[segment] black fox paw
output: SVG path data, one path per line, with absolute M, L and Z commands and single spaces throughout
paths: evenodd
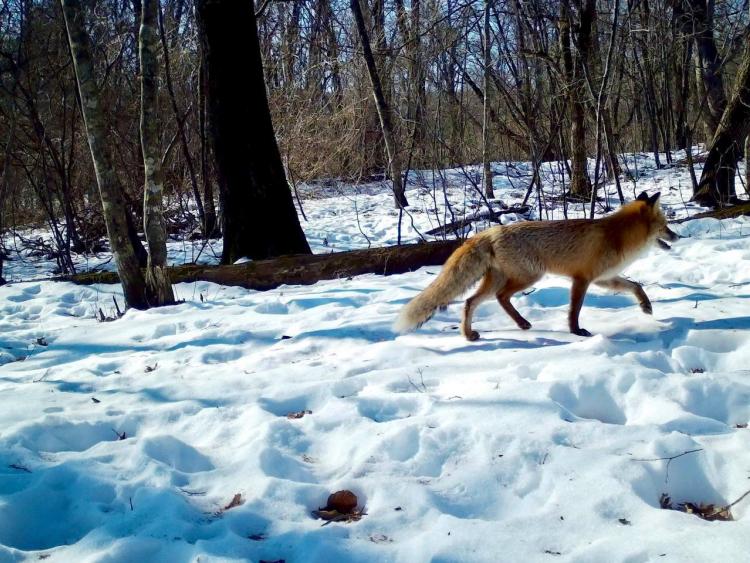
M 579 329 L 575 329 L 571 330 L 572 333 L 579 336 L 587 337 L 591 337 L 592 335 L 588 330 L 581 328 L 577 328 Z
M 474 341 L 479 340 L 480 336 L 477 330 L 472 330 L 469 334 L 465 335 L 465 336 L 468 341 Z

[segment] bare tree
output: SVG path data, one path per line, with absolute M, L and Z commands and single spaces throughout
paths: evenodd
M 571 125 L 570 136 L 572 168 L 570 186 L 570 194 L 587 200 L 592 192 L 587 169 L 586 134 L 586 97 L 584 65 L 589 53 L 591 27 L 595 15 L 594 0 L 586 0 L 585 9 L 579 4 L 580 21 L 574 23 L 574 19 L 569 0 L 560 0 L 560 13 L 559 26 L 560 44 L 566 81 L 565 87 L 567 92 Z M 577 29 L 575 45 L 571 29 Z M 576 45 L 577 52 L 573 53 Z
M 159 114 L 157 106 L 158 82 L 158 63 L 156 54 L 158 50 L 159 34 L 157 30 L 158 0 L 141 0 L 141 23 L 139 37 L 139 56 L 141 72 L 141 106 L 140 133 L 143 156 L 145 181 L 144 192 L 144 231 L 148 245 L 148 258 L 145 279 L 149 305 L 158 306 L 173 304 L 175 300 L 167 269 L 166 231 L 163 210 L 163 182 L 160 163 L 161 157 L 159 147 Z
M 482 155 L 483 169 L 482 180 L 484 188 L 484 193 L 487 198 L 494 198 L 493 182 L 489 151 L 490 104 L 489 91 L 491 72 L 491 46 L 490 21 L 490 0 L 485 0 L 483 17 L 484 19 L 483 32 L 484 36 L 483 55 L 483 69 L 484 85 L 482 133 Z
M 386 100 L 380 76 L 372 51 L 369 35 L 366 28 L 359 0 L 350 0 L 350 5 L 356 24 L 368 73 L 386 147 L 395 203 L 396 207 L 400 208 L 408 206 L 402 178 L 402 169 L 394 131 L 391 108 Z
M 736 166 L 743 153 L 743 145 L 750 132 L 750 36 L 746 41 L 743 57 L 740 64 L 731 98 L 724 110 L 711 143 L 708 156 L 704 165 L 698 189 L 692 198 L 703 205 L 714 206 L 724 205 L 736 200 L 735 185 Z
M 84 14 L 79 0 L 61 0 L 75 71 L 89 146 L 96 174 L 109 241 L 123 289 L 126 306 L 142 309 L 149 307 L 145 289 L 145 282 L 132 244 L 128 235 L 127 213 L 121 187 L 115 171 L 110 147 L 107 142 L 107 133 L 104 120 L 104 114 L 99 98 L 99 92 L 94 73 L 94 65 L 91 55 L 91 42 L 85 27 Z

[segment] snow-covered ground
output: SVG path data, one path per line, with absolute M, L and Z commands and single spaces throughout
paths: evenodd
M 470 344 L 458 335 L 459 302 L 410 335 L 395 335 L 390 328 L 401 306 L 433 280 L 438 267 L 387 278 L 373 275 L 259 292 L 204 283 L 178 284 L 179 305 L 144 312 L 130 311 L 116 322 L 96 322 L 98 309 L 110 315 L 119 287 L 35 281 L 0 286 L 0 561 L 265 561 L 529 562 L 750 561 L 750 496 L 732 506 L 733 522 L 711 522 L 659 505 L 665 492 L 674 502 L 730 504 L 750 487 L 750 387 L 750 219 L 689 221 L 673 228 L 685 237 L 669 253 L 655 248 L 625 272 L 642 283 L 654 304 L 654 317 L 643 315 L 629 296 L 590 291 L 580 321 L 596 336 L 584 339 L 567 333 L 568 281 L 548 276 L 514 303 L 535 328 L 522 333 L 494 302 L 482 305 L 474 318 L 482 339 Z M 317 252 L 368 246 L 395 242 L 398 219 L 387 193 L 375 187 L 304 199 L 307 234 Z M 688 213 L 689 181 L 683 169 L 655 171 L 646 167 L 635 189 L 628 183 L 624 192 L 661 189 L 667 210 L 676 217 Z M 338 489 L 354 490 L 367 513 L 359 522 L 323 524 L 310 514 Z M 448 215 L 441 190 L 411 185 L 414 223 L 421 232 Z M 448 194 L 458 218 L 482 203 L 471 186 L 462 185 L 456 170 Z M 496 177 L 497 196 L 509 205 L 522 198 L 527 180 Z M 15 260 L 7 265 L 15 278 L 49 275 L 49 262 Z M 418 237 L 405 216 L 405 241 Z M 242 504 L 225 510 L 238 492 Z M 546 210 L 561 219 L 560 207 Z

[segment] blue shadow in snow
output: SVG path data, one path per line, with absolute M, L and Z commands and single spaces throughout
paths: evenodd
M 637 342 L 647 342 L 657 340 L 661 340 L 664 347 L 671 347 L 673 343 L 685 338 L 690 330 L 746 330 L 750 329 L 750 316 L 744 316 L 702 321 L 696 321 L 692 318 L 684 317 L 674 317 L 662 320 L 662 322 L 671 324 L 671 327 L 659 331 L 655 333 L 651 332 L 647 333 L 617 333 L 612 335 L 612 339 L 619 338 L 624 338 L 633 340 Z
M 251 342 L 257 345 L 272 345 L 279 340 L 275 336 L 255 335 L 249 331 L 243 333 L 241 337 L 205 337 L 188 340 L 167 346 L 151 345 L 134 343 L 129 345 L 101 344 L 95 344 L 84 342 L 68 342 L 63 344 L 53 343 L 38 354 L 30 356 L 27 360 L 33 358 L 35 369 L 54 367 L 73 362 L 89 357 L 126 352 L 170 352 L 192 347 L 199 348 L 224 345 L 229 346 Z
M 539 289 L 527 295 L 526 298 L 531 304 L 549 308 L 569 305 L 570 299 L 569 289 L 561 287 L 550 287 Z M 608 309 L 622 308 L 631 306 L 635 304 L 635 300 L 628 295 L 618 294 L 599 294 L 589 291 L 586 295 L 584 302 L 584 306 Z
M 510 338 L 496 337 L 486 337 L 493 332 L 489 331 L 481 333 L 480 340 L 473 342 L 468 342 L 463 340 L 463 336 L 456 334 L 456 338 L 460 338 L 464 343 L 464 345 L 448 350 L 434 348 L 427 346 L 419 346 L 420 349 L 434 353 L 438 355 L 450 355 L 458 353 L 473 351 L 489 351 L 508 348 L 511 349 L 532 349 L 563 345 L 572 343 L 571 341 L 559 340 L 551 338 L 536 337 L 532 340 L 522 340 Z

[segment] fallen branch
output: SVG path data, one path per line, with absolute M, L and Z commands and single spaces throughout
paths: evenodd
M 425 233 L 432 236 L 452 234 L 461 234 L 464 228 L 478 221 L 489 220 L 499 224 L 499 216 L 506 214 L 514 213 L 524 215 L 528 213 L 530 209 L 528 205 L 521 205 L 502 210 L 487 210 L 475 213 L 462 219 L 445 224 L 430 230 Z
M 669 469 L 670 465 L 673 460 L 689 454 L 698 452 L 703 451 L 703 448 L 696 448 L 698 449 L 688 450 L 676 455 L 672 456 L 656 458 L 635 458 L 631 460 L 634 461 L 645 462 L 662 461 L 666 460 L 667 462 L 665 474 L 665 483 L 668 483 L 669 473 Z

